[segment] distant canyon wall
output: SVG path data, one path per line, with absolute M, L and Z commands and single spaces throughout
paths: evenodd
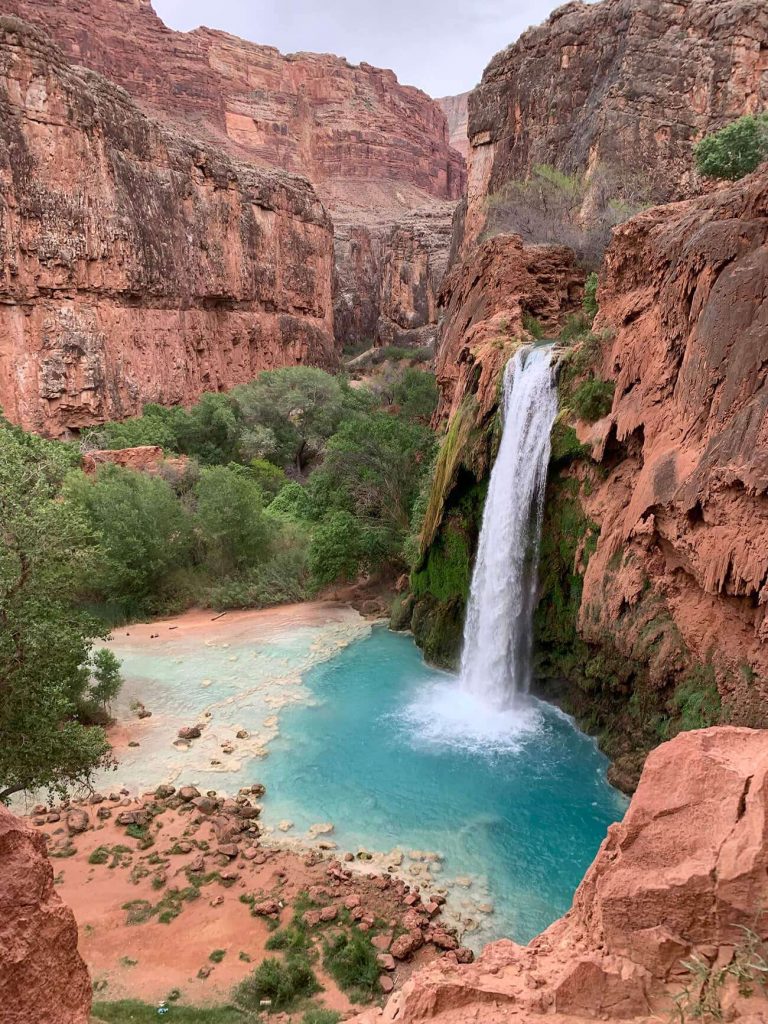
M 250 165 L 285 169 L 309 178 L 336 225 L 336 267 L 334 289 L 337 339 L 342 346 L 387 341 L 393 325 L 403 320 L 388 304 L 388 292 L 383 279 L 399 251 L 388 246 L 402 221 L 406 229 L 421 221 L 414 233 L 415 263 L 428 265 L 427 276 L 415 274 L 408 318 L 416 333 L 405 340 L 416 344 L 435 321 L 424 317 L 420 293 L 425 282 L 436 277 L 449 249 L 448 234 L 453 205 L 463 193 L 466 179 L 464 158 L 449 145 L 445 116 L 437 104 L 418 89 L 399 84 L 393 72 L 323 54 L 282 54 L 275 49 L 204 28 L 188 33 L 171 31 L 158 19 L 149 0 L 76 0 L 63 6 L 55 0 L 8 0 L 6 10 L 42 27 L 74 61 L 100 72 L 125 88 L 150 115 Z M 407 261 L 398 270 L 405 290 L 415 264 Z
M 741 115 L 768 108 L 768 8 L 762 0 L 682 0 L 678 3 L 660 3 L 655 0 L 607 0 L 589 5 L 578 0 L 557 9 L 546 22 L 525 32 L 518 40 L 493 58 L 468 100 L 469 163 L 467 241 L 472 245 L 484 228 L 487 199 L 509 181 L 526 178 L 535 164 L 550 164 L 566 172 L 593 171 L 601 165 L 612 168 L 630 189 L 645 190 L 657 201 L 684 197 L 693 186 L 692 147 L 702 136 Z
M 60 437 L 104 420 L 138 413 L 146 401 L 174 404 L 192 401 L 204 391 L 226 389 L 266 368 L 302 363 L 334 367 L 338 358 L 333 335 L 333 234 L 328 216 L 308 181 L 281 171 L 257 170 L 147 118 L 124 91 L 92 72 L 74 66 L 37 30 L 6 16 L 0 22 L 0 404 L 6 416 L 32 430 Z
M 450 144 L 455 149 L 467 160 L 470 148 L 468 134 L 468 101 L 470 93 L 466 92 L 455 96 L 443 97 L 437 100 L 447 119 Z

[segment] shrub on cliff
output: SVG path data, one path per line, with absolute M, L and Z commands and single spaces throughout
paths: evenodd
M 526 242 L 568 245 L 587 267 L 597 267 L 614 228 L 653 201 L 658 192 L 652 180 L 640 173 L 633 176 L 604 165 L 598 166 L 589 173 L 578 172 L 567 174 L 549 165 L 535 165 L 528 179 L 509 181 L 488 198 L 485 237 L 507 232 L 519 234 Z
M 579 418 L 590 422 L 594 422 L 606 415 L 611 411 L 615 386 L 613 382 L 593 378 L 582 382 L 575 391 L 571 400 L 572 407 Z
M 695 147 L 694 154 L 697 169 L 703 176 L 729 180 L 736 180 L 750 173 L 768 158 L 768 112 L 756 115 L 745 115 L 718 131 L 704 137 Z
M 94 569 L 95 546 L 84 514 L 61 496 L 63 478 L 73 461 L 72 449 L 26 435 L 0 420 L 0 802 L 19 791 L 41 788 L 63 795 L 70 786 L 89 782 L 95 770 L 109 764 L 109 747 L 103 730 L 85 726 L 83 718 L 99 716 L 120 685 L 118 662 L 108 651 L 95 651 L 95 642 L 105 636 L 104 630 L 90 615 L 73 604 L 73 596 Z

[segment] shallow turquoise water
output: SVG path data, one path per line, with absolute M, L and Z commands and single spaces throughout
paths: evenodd
M 465 894 L 462 915 L 480 922 L 475 941 L 503 936 L 526 942 L 568 909 L 574 891 L 604 837 L 608 825 L 622 816 L 627 801 L 605 781 L 606 761 L 589 738 L 580 733 L 564 715 L 544 704 L 532 700 L 524 714 L 501 715 L 467 703 L 452 677 L 427 667 L 411 638 L 376 627 L 368 637 L 357 640 L 332 659 L 309 670 L 303 680 L 315 699 L 313 704 L 287 707 L 280 713 L 280 731 L 258 773 L 269 788 L 264 817 L 271 823 L 290 818 L 302 832 L 315 822 L 332 821 L 339 849 L 404 850 L 404 869 L 423 870 L 407 851 L 432 851 L 443 855 L 427 888 L 444 884 L 456 876 L 471 876 L 471 886 L 455 889 Z M 478 911 L 477 903 L 492 903 L 494 912 Z

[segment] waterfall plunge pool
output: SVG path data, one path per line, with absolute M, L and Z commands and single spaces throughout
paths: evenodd
M 377 866 L 403 857 L 399 869 L 426 891 L 449 888 L 451 912 L 466 926 L 465 941 L 475 947 L 503 935 L 525 943 L 566 910 L 610 823 L 622 817 L 627 801 L 605 781 L 607 763 L 597 746 L 556 709 L 531 699 L 524 713 L 498 713 L 460 691 L 456 678 L 426 666 L 412 638 L 348 619 L 328 626 L 288 625 L 261 637 L 243 626 L 222 626 L 215 641 L 181 637 L 164 642 L 115 639 L 111 646 L 124 665 L 126 701 L 142 699 L 154 714 L 141 724 L 141 748 L 118 750 L 120 766 L 106 786 L 118 779 L 138 789 L 173 780 L 231 793 L 257 779 L 267 784 L 263 821 L 281 842 L 304 839 L 313 823 L 334 823 L 334 833 L 319 838 L 337 843 L 340 851 L 365 849 L 388 854 Z M 191 724 L 208 709 L 211 717 L 202 738 L 183 751 L 172 746 L 179 724 Z M 222 742 L 234 742 L 235 753 L 227 757 L 219 751 Z M 233 741 L 236 728 L 250 733 L 246 742 Z M 290 820 L 294 826 L 283 835 L 277 826 Z

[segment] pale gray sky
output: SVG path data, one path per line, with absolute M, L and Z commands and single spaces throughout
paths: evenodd
M 170 27 L 186 31 L 201 25 L 221 29 L 259 43 L 274 45 L 284 52 L 304 50 L 335 53 L 356 64 L 362 61 L 395 70 L 401 83 L 417 85 L 435 97 L 467 91 L 479 81 L 484 68 L 494 54 L 515 40 L 526 28 L 543 20 L 563 0 L 380 0 L 376 2 L 354 0 L 220 0 L 152 0 L 157 12 Z

